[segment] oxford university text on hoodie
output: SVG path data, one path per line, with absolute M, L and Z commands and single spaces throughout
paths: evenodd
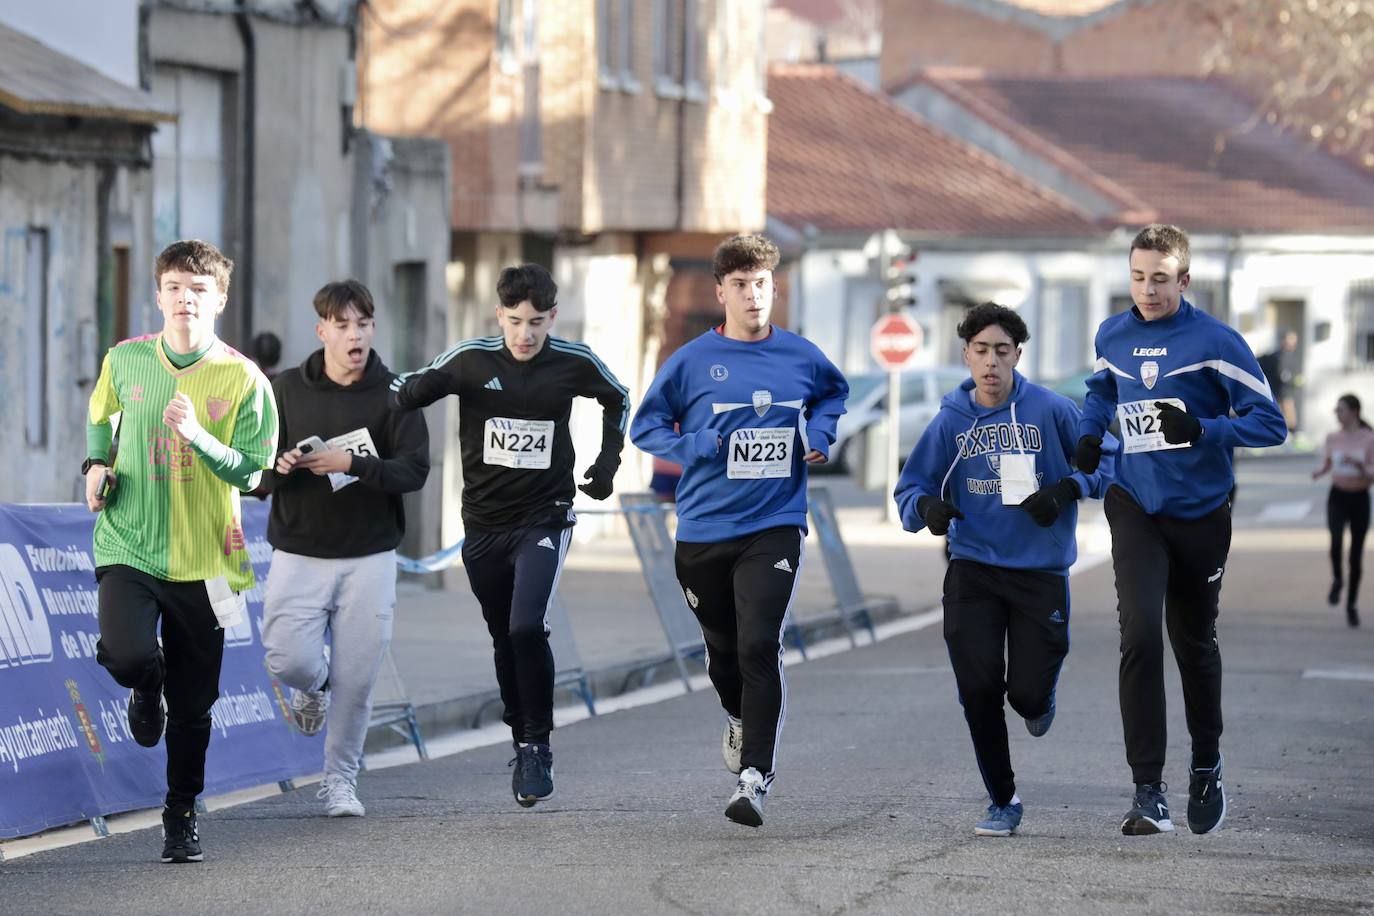
M 807 467 L 802 457 L 812 448 L 827 456 L 849 391 L 843 375 L 811 341 L 774 326 L 768 337 L 758 341 L 735 341 L 714 328 L 684 345 L 665 362 L 651 384 L 631 426 L 631 439 L 639 449 L 682 465 L 683 473 L 677 487 L 678 540 L 690 543 L 717 543 L 782 525 L 807 529 Z
M 1042 528 L 1019 506 L 1002 504 L 1001 462 L 1004 455 L 1033 457 L 1038 489 L 1070 476 L 1077 483 L 1081 498 L 1101 498 L 1110 482 L 1117 442 L 1106 436 L 1103 460 L 1094 474 L 1084 474 L 1071 466 L 1080 415 L 1073 402 L 1014 373 L 1008 400 L 996 407 L 986 407 L 976 402 L 972 377 L 943 397 L 940 409 L 924 432 L 904 466 L 894 493 L 904 528 L 914 532 L 926 526 L 916 507 L 922 496 L 946 499 L 966 516 L 952 521 L 948 533 L 951 556 L 996 566 L 1065 574 L 1076 558 L 1077 501 L 1064 508 L 1051 526 Z
M 1261 447 L 1281 444 L 1287 437 L 1287 425 L 1254 355 L 1238 332 L 1183 300 L 1174 315 L 1153 321 L 1143 320 L 1134 308 L 1105 320 L 1097 331 L 1095 372 L 1088 380 L 1080 435 L 1101 435 L 1114 418 L 1119 419 L 1123 449 L 1115 479 L 1147 513 L 1186 518 L 1202 517 L 1226 501 L 1233 486 L 1232 448 L 1239 446 Z M 1164 442 L 1155 403 L 1168 400 L 1199 420 L 1204 434 L 1194 444 L 1173 444 Z
M 459 442 L 463 473 L 462 518 L 467 532 L 500 532 L 532 525 L 569 528 L 576 520 L 571 508 L 575 493 L 574 473 L 575 455 L 568 423 L 574 397 L 594 398 L 602 407 L 602 445 L 594 463 L 613 478 L 619 466 L 629 412 L 628 391 L 587 345 L 550 336 L 531 360 L 517 361 L 499 336 L 469 339 L 454 345 L 421 370 L 401 375 L 392 386 L 399 407 L 409 410 L 425 407 L 450 394 L 459 397 Z
M 273 494 L 267 537 L 273 547 L 295 554 L 325 559 L 361 557 L 397 548 L 406 532 L 402 494 L 422 489 L 430 469 L 429 436 L 423 413 L 402 411 L 393 406 L 389 383 L 395 378 L 374 350 L 370 352 L 361 378 L 349 385 L 336 384 L 324 371 L 324 350 L 316 350 L 297 367 L 283 371 L 272 381 L 280 422 L 279 453 L 294 448 L 297 442 L 314 435 L 325 441 L 347 436 L 352 457 L 347 475 L 357 480 L 337 480 L 299 468 L 284 476 L 272 470 L 264 474 L 263 483 Z

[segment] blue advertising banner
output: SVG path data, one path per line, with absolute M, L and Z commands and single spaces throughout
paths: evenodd
M 0 505 L 0 839 L 22 836 L 96 816 L 161 805 L 165 791 L 165 750 L 136 745 L 129 730 L 125 711 L 128 695 L 95 660 L 98 625 L 97 594 L 91 545 L 95 516 L 80 505 Z M 217 794 L 318 772 L 324 763 L 321 738 L 301 736 L 291 722 L 287 702 L 289 691 L 267 673 L 261 641 L 262 595 L 272 552 L 265 538 L 268 505 L 255 499 L 244 499 L 243 526 L 258 584 L 247 596 L 248 613 L 243 623 L 227 632 L 219 699 L 212 709 L 213 731 L 207 759 L 206 794 Z

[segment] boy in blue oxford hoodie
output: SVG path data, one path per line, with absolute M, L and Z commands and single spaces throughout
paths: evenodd
M 979 768 L 992 803 L 974 831 L 979 836 L 1008 836 L 1018 828 L 1024 812 L 1011 767 L 1003 705 L 1006 698 L 1034 736 L 1045 735 L 1055 716 L 1055 685 L 1069 646 L 1068 570 L 1076 558 L 1077 499 L 1102 496 L 1111 467 L 1110 459 L 1092 475 L 1071 468 L 1080 412 L 1069 399 L 1029 382 L 1014 370 L 1029 332 L 1017 312 L 990 302 L 971 309 L 958 329 L 971 378 L 947 396 L 906 463 L 894 494 L 905 529 L 948 535 L 951 559 L 944 582 L 944 633 Z

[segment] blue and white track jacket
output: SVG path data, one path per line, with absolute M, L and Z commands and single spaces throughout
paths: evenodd
M 682 346 L 664 363 L 647 391 L 629 429 L 632 442 L 643 451 L 682 464 L 683 473 L 677 488 L 678 540 L 691 543 L 718 543 L 781 525 L 807 529 L 807 466 L 802 459 L 808 448 L 828 455 L 849 389 L 844 376 L 812 342 L 775 326 L 767 339 L 751 342 L 734 340 L 713 329 Z
M 1102 435 L 1115 416 L 1121 422 L 1122 453 L 1115 479 L 1148 513 L 1195 519 L 1214 510 L 1226 500 L 1233 485 L 1232 449 L 1237 446 L 1260 447 L 1281 444 L 1288 434 L 1285 420 L 1251 349 L 1234 329 L 1182 300 L 1178 312 L 1167 318 L 1147 322 L 1133 309 L 1105 320 L 1097 332 L 1095 373 L 1087 381 L 1087 392 L 1079 434 Z M 1154 404 L 1167 399 L 1199 419 L 1204 435 L 1195 444 L 1169 445 L 1163 441 Z

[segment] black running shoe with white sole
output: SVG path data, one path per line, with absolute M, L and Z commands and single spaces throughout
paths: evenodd
M 549 798 L 553 793 L 553 767 L 551 750 L 548 745 L 527 744 L 517 747 L 516 758 L 510 762 L 514 767 L 512 779 L 512 790 L 517 803 L 524 807 L 532 807 L 539 801 Z
M 1174 827 L 1170 818 L 1167 800 L 1164 794 L 1167 788 L 1165 783 L 1154 783 L 1138 784 L 1135 791 L 1133 807 L 1124 817 L 1120 830 L 1125 835 L 1142 836 L 1174 831 Z
M 725 811 L 727 818 L 742 825 L 758 827 L 763 823 L 763 804 L 766 793 L 763 776 L 756 768 L 748 767 L 740 773 L 736 788 Z
M 133 688 L 127 706 L 127 718 L 131 733 L 138 744 L 145 747 L 155 747 L 161 739 L 165 727 L 166 717 L 166 706 L 161 691 L 143 691 Z
M 203 852 L 199 842 L 196 814 L 193 810 L 180 814 L 164 809 L 162 816 L 164 844 L 161 860 L 164 863 L 173 863 L 180 864 L 203 861 Z
M 1222 763 L 1219 757 L 1217 764 L 1210 768 L 1192 768 L 1190 772 L 1189 799 L 1187 809 L 1187 820 L 1190 831 L 1196 834 L 1206 834 L 1221 827 L 1227 812 L 1227 801 L 1221 779 Z

